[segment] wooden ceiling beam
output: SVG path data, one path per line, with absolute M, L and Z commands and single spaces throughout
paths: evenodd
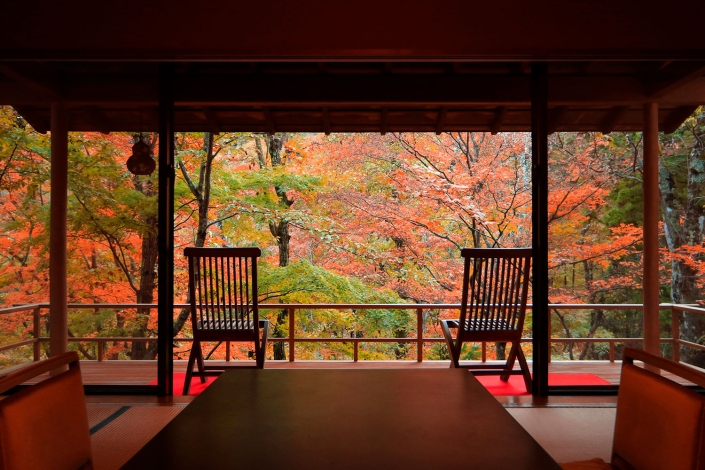
M 445 106 L 441 106 L 438 112 L 435 128 L 436 135 L 440 135 L 443 132 L 447 115 L 447 109 Z
M 219 134 L 221 131 L 221 127 L 219 123 L 216 115 L 214 111 L 211 107 L 204 107 L 203 110 L 207 123 L 211 133 L 215 135 Z
M 38 133 L 45 134 L 49 131 L 51 126 L 49 113 L 44 114 L 30 108 L 26 108 L 20 105 L 11 105 Z
M 548 134 L 555 133 L 562 120 L 568 109 L 568 106 L 557 106 L 550 112 L 548 122 L 547 130 Z
M 323 107 L 322 111 L 323 119 L 323 124 L 324 134 L 326 135 L 330 135 L 331 131 L 330 124 L 330 115 L 329 108 L 327 107 Z
M 276 129 L 273 117 L 271 111 L 268 107 L 263 107 L 262 112 L 264 116 L 265 124 L 267 131 L 268 135 L 273 135 L 276 133 Z
M 628 106 L 616 106 L 611 109 L 600 124 L 600 131 L 604 134 L 608 134 L 614 131 L 614 130 L 623 118 L 629 108 Z
M 683 86 L 705 75 L 705 63 L 701 62 L 670 62 L 647 84 L 647 93 L 648 97 L 655 99 L 661 98 Z
M 270 109 L 270 116 L 274 115 L 275 122 L 267 124 L 264 119 L 253 119 L 253 108 L 227 111 L 228 120 L 220 119 L 220 132 L 322 132 L 321 108 L 277 108 L 276 113 Z M 91 119 L 86 108 L 69 108 L 70 131 L 93 132 L 105 131 L 107 125 L 112 132 L 153 132 L 157 129 L 156 108 L 129 108 L 102 110 L 110 124 L 97 124 L 95 119 Z M 613 109 L 607 113 L 604 109 L 571 109 L 569 122 L 564 117 L 560 126 L 561 130 L 580 132 L 585 131 L 601 131 L 606 133 L 611 130 L 638 131 L 642 129 L 641 112 L 638 108 Z M 476 113 L 471 110 L 453 109 L 453 122 L 445 121 L 441 132 L 471 131 L 524 132 L 530 129 L 530 113 L 526 110 L 509 108 L 503 120 L 496 120 L 502 111 Z M 335 116 L 335 131 L 380 133 L 380 108 L 348 109 L 337 108 Z M 394 115 L 400 118 L 387 123 L 386 132 L 436 132 L 436 120 L 428 120 L 429 111 L 394 109 Z M 182 109 L 176 108 L 175 113 L 175 128 L 180 131 L 195 132 L 211 132 L 212 128 L 197 109 L 190 108 Z M 691 113 L 695 106 L 678 108 L 662 108 L 659 113 L 660 129 L 669 132 L 677 128 Z M 18 106 L 18 111 L 36 129 L 45 132 L 50 124 L 49 109 Z M 611 124 L 606 118 L 611 115 Z M 297 121 L 297 117 L 305 118 Z
M 699 106 L 685 106 L 674 110 L 668 115 L 666 119 L 660 127 L 660 128 L 664 133 L 669 134 L 675 132 L 680 126 Z
M 413 105 L 424 106 L 528 106 L 530 102 L 530 81 L 528 76 L 502 75 L 411 75 L 399 74 L 361 75 L 327 74 L 316 75 L 260 75 L 216 76 L 202 75 L 176 76 L 174 94 L 177 106 L 209 107 L 235 105 L 258 107 L 291 106 L 331 107 L 367 105 L 392 107 Z M 620 106 L 625 105 L 638 106 L 655 98 L 646 95 L 643 81 L 634 77 L 619 77 L 549 76 L 549 102 L 551 106 Z M 82 76 L 68 76 L 63 97 L 68 106 L 84 106 L 157 105 L 158 87 L 155 77 L 127 76 Z M 0 79 L 0 104 L 14 103 L 33 106 L 49 106 L 53 97 L 31 93 L 17 93 L 17 88 Z M 697 82 L 696 90 L 689 90 L 688 96 L 656 101 L 671 106 L 682 106 L 705 102 L 705 83 Z
M 507 110 L 507 106 L 501 106 L 495 111 L 495 116 L 490 126 L 490 131 L 492 135 L 496 135 L 501 129 Z
M 63 97 L 56 85 L 47 82 L 36 78 L 30 73 L 26 71 L 22 71 L 17 65 L 12 65 L 8 63 L 0 63 L 0 73 L 13 80 L 19 84 L 36 93 L 39 93 L 54 101 L 59 101 L 63 100 Z
M 380 131 L 381 135 L 386 135 L 387 131 L 388 123 L 388 108 L 386 107 L 382 107 L 381 110 Z
M 99 132 L 105 135 L 109 135 L 111 131 L 111 125 L 107 117 L 104 112 L 97 107 L 93 106 L 85 108 L 87 117 L 90 121 L 94 122 Z

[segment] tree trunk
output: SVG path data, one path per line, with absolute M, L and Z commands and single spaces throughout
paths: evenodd
M 179 162 L 179 167 L 186 182 L 198 205 L 198 223 L 194 245 L 196 247 L 204 247 L 208 232 L 208 228 L 210 224 L 208 214 L 211 191 L 211 180 L 212 164 L 218 152 L 214 152 L 214 135 L 211 133 L 204 133 L 203 142 L 203 151 L 205 155 L 205 159 L 200 168 L 198 185 L 196 186 L 188 173 L 183 161 Z M 189 318 L 190 312 L 190 308 L 184 308 L 180 312 L 173 324 L 173 338 L 178 335 Z
M 143 221 L 146 227 L 142 236 L 141 247 L 141 258 L 139 288 L 136 294 L 136 303 L 152 304 L 154 300 L 154 292 L 156 287 L 157 275 L 156 267 L 158 255 L 158 217 L 148 217 Z M 156 340 L 150 348 L 146 342 L 133 342 L 130 356 L 132 360 L 154 359 L 156 355 Z M 148 329 L 151 309 L 147 308 L 137 310 L 137 323 L 132 335 L 136 337 L 149 337 Z M 147 196 L 153 196 L 155 192 L 152 182 L 147 179 L 135 178 L 135 189 Z M 156 137 L 151 144 L 152 148 L 156 142 Z
M 285 267 L 289 265 L 290 257 L 290 244 L 289 221 L 285 217 L 278 220 L 269 220 L 270 232 L 275 239 L 279 250 L 279 267 Z M 267 152 L 263 152 L 259 137 L 256 141 L 259 161 L 261 167 L 266 166 L 266 159 L 268 155 L 272 168 L 283 165 L 282 150 L 287 138 L 287 133 L 266 136 Z M 271 336 L 277 338 L 281 338 L 288 334 L 288 309 L 281 309 L 278 314 Z M 275 186 L 274 189 L 280 205 L 287 209 L 293 205 L 294 201 L 288 198 L 285 188 Z M 284 342 L 273 342 L 274 360 L 286 360 L 286 346 Z
M 142 261 L 140 270 L 141 274 L 140 281 L 140 287 L 137 293 L 137 303 L 142 303 L 151 304 L 154 300 L 154 290 L 156 286 L 156 266 L 158 251 L 157 242 L 158 242 L 156 234 L 145 236 L 142 240 Z M 131 359 L 135 360 L 140 359 L 154 359 L 157 348 L 148 348 L 147 342 L 133 342 L 132 347 Z M 148 327 L 151 309 L 146 308 L 142 309 L 138 309 L 138 316 L 137 331 L 133 334 L 137 337 L 147 337 L 149 332 Z M 156 220 L 151 221 L 156 225 Z
M 661 161 L 659 180 L 664 228 L 668 248 L 671 253 L 681 255 L 672 257 L 671 266 L 671 302 L 689 304 L 701 300 L 702 296 L 696 282 L 700 273 L 693 263 L 688 263 L 690 255 L 686 256 L 683 246 L 702 246 L 704 212 L 701 204 L 705 182 L 705 121 L 705 114 L 700 113 L 693 128 L 694 144 L 688 158 L 686 196 L 679 204 L 674 175 L 670 173 L 669 166 Z M 703 343 L 703 335 L 705 331 L 705 316 L 684 313 L 682 319 L 679 338 L 687 341 Z M 705 352 L 685 347 L 681 354 L 682 361 L 701 367 L 705 367 Z

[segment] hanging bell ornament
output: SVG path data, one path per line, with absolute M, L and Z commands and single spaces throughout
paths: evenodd
M 127 167 L 130 172 L 135 175 L 149 175 L 153 173 L 156 167 L 156 163 L 152 157 L 151 152 L 151 147 L 139 138 L 132 148 L 132 154 L 127 161 Z

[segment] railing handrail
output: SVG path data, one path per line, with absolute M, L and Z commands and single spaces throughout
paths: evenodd
M 418 363 L 423 361 L 423 343 L 443 342 L 443 337 L 423 337 L 423 312 L 429 310 L 460 309 L 461 304 L 259 304 L 262 310 L 285 309 L 289 310 L 289 338 L 269 338 L 274 342 L 289 342 L 289 360 L 294 361 L 294 345 L 298 343 L 341 342 L 354 344 L 354 361 L 358 361 L 358 347 L 360 343 L 394 342 L 399 343 L 417 343 L 418 350 L 417 357 Z M 362 310 L 387 309 L 404 310 L 415 310 L 417 315 L 417 337 L 396 338 L 378 337 L 374 338 L 316 337 L 296 337 L 294 325 L 296 311 L 305 309 Z M 33 343 L 35 360 L 40 356 L 40 343 L 49 339 L 40 335 L 39 324 L 40 309 L 51 308 L 48 302 L 38 303 L 17 305 L 0 309 L 0 315 L 32 310 L 34 311 L 34 325 L 33 338 L 0 347 L 0 351 L 16 348 Z M 679 312 L 705 314 L 705 308 L 687 304 L 661 303 L 658 308 L 672 310 L 672 338 L 660 338 L 660 342 L 671 342 L 674 347 L 673 358 L 678 360 L 680 354 L 678 350 L 681 345 L 705 350 L 705 346 L 679 339 Z M 578 310 L 600 309 L 605 310 L 643 310 L 643 304 L 549 304 L 549 309 Z M 644 338 L 574 338 L 552 337 L 549 342 L 564 343 L 594 343 L 601 342 L 610 344 L 610 360 L 614 361 L 616 343 L 633 342 L 641 342 Z M 70 337 L 69 342 L 96 342 L 98 346 L 98 360 L 102 360 L 105 343 L 110 342 L 130 341 L 147 342 L 156 341 L 157 337 L 95 337 Z M 132 303 L 95 303 L 91 304 L 69 303 L 67 308 L 74 309 L 145 309 L 158 308 L 158 304 Z M 189 303 L 174 304 L 174 309 L 189 308 Z M 486 342 L 482 342 L 482 360 L 486 361 Z M 192 341 L 192 338 L 176 337 L 172 341 Z M 227 341 L 226 361 L 230 358 L 230 347 Z M 522 342 L 529 342 L 532 338 L 522 338 Z M 526 308 L 532 308 L 533 304 L 528 304 Z
M 283 303 L 279 304 L 260 303 L 259 309 L 332 309 L 336 310 L 355 309 L 416 309 L 420 308 L 425 310 L 438 309 L 459 309 L 462 305 L 458 303 L 448 304 L 359 304 L 354 303 L 338 304 L 333 303 L 317 304 Z M 572 304 L 548 304 L 548 309 L 567 309 L 571 310 L 590 309 L 617 310 L 643 310 L 643 304 L 585 304 L 576 303 Z M 149 303 L 68 303 L 69 309 L 133 308 L 158 308 L 159 304 Z M 42 303 L 24 304 L 0 308 L 0 315 L 38 308 L 50 308 L 50 302 L 40 302 Z M 705 309 L 688 304 L 679 304 L 663 303 L 659 305 L 659 309 L 667 309 L 674 308 L 680 311 L 705 314 Z M 190 304 L 184 303 L 174 303 L 173 308 L 188 308 Z M 533 309 L 533 304 L 529 303 L 526 308 Z

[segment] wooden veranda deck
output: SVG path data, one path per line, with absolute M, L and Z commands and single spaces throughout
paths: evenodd
M 82 361 L 81 365 L 84 383 L 92 385 L 144 385 L 157 378 L 157 361 Z M 372 368 L 390 369 L 397 368 L 449 368 L 449 361 L 356 361 L 266 361 L 265 368 L 280 368 L 299 369 L 322 368 L 332 368 L 349 369 Z M 597 361 L 562 361 L 550 363 L 549 373 L 594 374 L 613 384 L 619 384 L 621 362 Z M 175 361 L 174 372 L 184 372 L 186 368 L 186 361 Z

